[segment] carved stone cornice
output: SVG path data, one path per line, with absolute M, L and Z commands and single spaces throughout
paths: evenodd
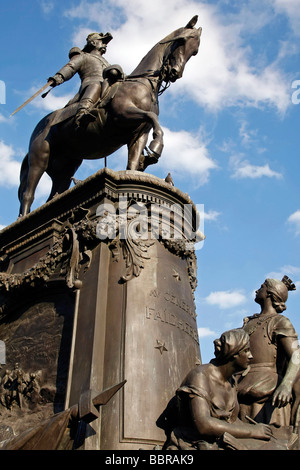
M 167 183 L 162 179 L 149 174 L 136 171 L 122 171 L 116 172 L 107 168 L 103 168 L 88 178 L 77 184 L 30 213 L 24 217 L 18 219 L 0 232 L 0 249 L 11 243 L 11 240 L 26 240 L 27 235 L 39 233 L 40 227 L 45 227 L 51 221 L 55 219 L 62 224 L 71 217 L 73 212 L 83 207 L 90 207 L 95 204 L 97 205 L 106 196 L 112 200 L 116 200 L 120 194 L 126 193 L 129 198 L 155 204 L 164 205 L 167 207 L 173 204 L 190 204 L 193 209 L 193 213 L 196 214 L 196 207 L 190 197 L 174 186 Z M 194 229 L 196 232 L 197 228 L 195 225 Z
M 11 302 L 28 289 L 33 289 L 49 286 L 52 281 L 61 282 L 71 289 L 78 289 L 81 285 L 79 274 L 89 268 L 92 258 L 94 248 L 104 241 L 109 247 L 116 262 L 122 255 L 125 262 L 125 271 L 121 278 L 124 283 L 139 276 L 149 256 L 149 250 L 156 240 L 174 255 L 186 260 L 187 272 L 192 290 L 196 289 L 196 257 L 194 252 L 193 241 L 188 234 L 197 231 L 196 220 L 196 208 L 188 196 L 159 178 L 144 173 L 128 171 L 117 172 L 107 169 L 103 169 L 25 217 L 20 219 L 0 233 L 0 295 L 2 302 L 0 313 L 5 314 Z M 11 258 L 24 254 L 39 243 L 51 238 L 50 249 L 44 242 L 42 255 L 38 262 L 21 272 L 11 272 L 14 262 Z M 185 226 L 185 216 L 177 218 L 176 206 L 181 212 L 184 204 L 190 204 L 192 217 Z M 113 209 L 111 221 L 108 214 L 99 214 L 98 209 L 107 201 Z M 130 209 L 140 204 L 146 212 L 146 222 L 141 223 L 140 216 Z M 165 237 L 165 214 L 172 234 Z M 122 196 L 126 199 L 123 213 L 118 206 Z

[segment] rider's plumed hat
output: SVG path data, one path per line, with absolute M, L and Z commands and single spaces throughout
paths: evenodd
M 103 43 L 108 44 L 113 38 L 113 36 L 108 31 L 106 34 L 94 32 L 89 34 L 86 39 L 88 43 L 94 39 L 98 39 L 102 40 Z

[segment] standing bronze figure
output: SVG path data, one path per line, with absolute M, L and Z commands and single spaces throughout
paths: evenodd
M 300 360 L 297 334 L 290 320 L 281 314 L 286 308 L 285 302 L 288 298 L 288 290 L 295 290 L 295 286 L 286 275 L 282 280 L 267 279 L 256 292 L 255 300 L 261 307 L 261 313 L 245 318 L 243 329 L 250 335 L 250 345 L 253 358 L 250 363 L 250 369 L 246 374 L 241 376 L 238 387 L 238 393 L 241 411 L 240 415 L 242 420 L 246 420 L 245 415 L 249 416 L 257 422 L 270 423 L 280 425 L 296 425 L 295 421 L 299 399 L 295 391 L 296 380 L 299 369 Z
M 91 110 L 89 106 L 87 111 L 94 118 L 78 128 L 76 121 L 78 102 L 70 104 L 62 110 L 54 111 L 39 122 L 31 137 L 29 151 L 22 163 L 19 189 L 20 215 L 26 215 L 30 210 L 37 185 L 43 173 L 47 172 L 53 182 L 52 190 L 49 199 L 69 188 L 72 177 L 84 159 L 97 159 L 106 157 L 124 145 L 128 146 L 128 160 L 127 169 L 143 171 L 148 165 L 156 163 L 162 152 L 163 146 L 163 133 L 158 118 L 158 97 L 167 85 L 182 77 L 186 62 L 199 51 L 201 28 L 196 29 L 197 15 L 186 26 L 175 31 L 154 46 L 130 75 L 125 78 L 117 75 L 115 81 L 110 79 L 119 68 L 114 69 L 106 76 L 109 86 L 108 92 L 96 104 Z M 144 153 L 151 128 L 153 129 L 153 139 L 149 145 L 149 149 Z

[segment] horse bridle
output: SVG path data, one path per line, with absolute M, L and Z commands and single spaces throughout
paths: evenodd
M 147 78 L 151 86 L 151 90 L 153 95 L 159 96 L 163 94 L 165 90 L 169 88 L 171 84 L 171 80 L 165 80 L 166 73 L 170 60 L 170 52 L 166 57 L 164 56 L 162 65 L 161 69 L 155 70 L 151 70 L 142 74 L 136 75 L 125 76 L 124 81 L 136 81 L 143 84 L 147 87 L 147 84 L 137 79 Z M 166 43 L 173 43 L 178 40 L 183 39 L 182 35 L 171 39 L 165 42 Z M 158 84 L 156 83 L 160 82 L 157 93 L 155 90 L 154 83 Z M 165 86 L 161 87 L 163 82 L 165 82 Z M 160 43 L 164 44 L 164 42 Z

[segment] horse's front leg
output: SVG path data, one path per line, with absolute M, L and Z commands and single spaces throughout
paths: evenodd
M 139 108 L 133 107 L 128 107 L 124 116 L 125 119 L 134 120 L 138 121 L 136 123 L 141 123 L 150 124 L 153 129 L 153 139 L 149 146 L 150 151 L 153 152 L 156 160 L 160 157 L 164 146 L 163 141 L 163 131 L 161 127 L 159 122 L 158 117 L 154 112 L 149 111 L 145 111 Z M 138 162 L 135 162 L 134 165 L 138 165 Z M 145 148 L 146 141 L 144 146 Z
M 163 138 L 164 133 L 159 123 L 158 117 L 154 112 L 153 114 L 153 139 L 150 143 L 149 145 L 149 149 L 154 153 L 154 157 L 158 159 L 161 155 L 163 150 L 164 145 Z

